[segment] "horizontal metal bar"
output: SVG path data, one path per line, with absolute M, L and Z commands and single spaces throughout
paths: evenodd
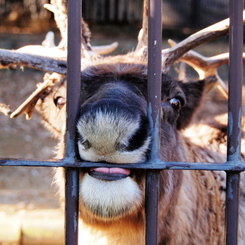
M 194 162 L 167 162 L 156 159 L 156 160 L 144 163 L 126 164 L 121 164 L 119 165 L 121 168 L 136 169 L 151 169 L 162 170 L 166 169 L 177 170 L 209 170 L 213 171 L 213 170 L 236 171 L 245 171 L 245 163 L 240 161 L 230 161 L 223 163 L 216 163 Z M 105 166 L 103 167 L 108 167 L 119 166 L 116 164 L 105 163 L 93 162 L 76 162 L 69 159 L 55 160 L 34 160 L 18 159 L 14 159 L 0 158 L 0 166 L 15 166 L 38 167 L 58 167 L 81 168 L 89 168 L 100 167 Z

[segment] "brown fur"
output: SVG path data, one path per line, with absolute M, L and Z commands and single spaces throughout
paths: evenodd
M 225 244 L 224 195 L 223 191 L 224 187 L 224 172 L 168 170 L 162 170 L 160 177 L 160 187 L 158 229 L 158 245 L 174 245 L 178 244 L 187 245 L 203 244 L 208 245 L 221 245 Z M 161 150 L 161 158 L 165 161 L 214 162 L 226 162 L 226 125 L 212 119 L 201 123 L 191 125 L 190 121 L 201 100 L 201 95 L 204 91 L 205 81 L 196 84 L 182 85 L 163 76 L 165 87 L 163 87 L 163 101 L 167 101 L 182 89 L 185 94 L 186 104 L 178 118 L 169 106 L 163 107 Z M 95 216 L 84 204 L 82 198 L 80 202 L 80 244 L 115 245 L 144 245 L 145 223 L 144 196 L 142 196 L 137 205 L 119 218 L 101 219 Z M 137 89 L 141 97 L 146 97 L 146 77 L 147 71 L 145 65 L 140 63 L 136 65 L 133 59 L 130 63 L 123 56 L 108 59 L 106 64 L 95 63 L 90 67 L 84 69 L 81 77 L 84 81 L 82 93 L 82 103 L 93 98 L 90 94 L 96 94 L 100 90 L 100 86 L 109 81 L 126 81 Z M 64 89 L 62 84 L 55 87 L 50 94 L 42 99 L 39 108 L 45 121 L 53 127 L 58 134 L 63 133 L 64 122 L 58 123 L 52 117 L 56 115 L 64 121 L 64 107 L 53 114 L 56 108 L 52 109 L 52 115 L 46 112 L 50 107 L 54 97 L 60 90 L 59 86 Z M 143 194 L 145 187 L 145 174 L 143 170 L 135 170 L 132 179 L 136 182 Z M 239 238 L 239 245 L 244 244 L 245 235 L 240 229 Z M 60 183 L 64 181 L 60 171 L 57 175 Z M 81 169 L 80 184 L 86 173 Z M 63 142 L 61 143 L 59 157 L 62 157 Z M 244 218 L 244 212 L 242 207 L 239 212 Z M 240 219 L 241 228 L 244 221 Z M 63 192 L 62 184 L 60 185 Z

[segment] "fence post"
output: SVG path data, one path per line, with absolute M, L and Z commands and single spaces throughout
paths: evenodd
M 75 162 L 76 160 L 76 148 L 75 144 L 76 134 L 76 121 L 79 110 L 80 94 L 81 72 L 81 17 L 82 5 L 81 0 L 73 0 L 68 2 L 68 43 L 67 66 L 67 115 L 66 138 L 66 158 Z M 79 182 L 79 169 L 71 169 L 67 168 L 65 171 L 66 184 L 65 185 L 65 206 L 66 210 L 65 217 L 65 224 L 66 234 L 65 238 L 66 245 L 74 245 L 78 244 L 78 204 Z
M 151 133 L 153 138 L 152 145 L 150 160 L 153 161 L 159 159 L 160 147 L 160 132 L 161 90 L 161 60 L 162 38 L 162 6 L 161 1 L 157 0 L 149 0 L 148 7 L 149 11 L 148 32 L 148 114 L 149 120 L 151 127 Z M 146 177 L 146 244 L 151 245 L 157 244 L 157 234 L 158 212 L 158 203 L 159 181 L 159 171 L 153 170 L 147 170 Z
M 229 89 L 228 112 L 228 136 L 227 157 L 228 163 L 235 164 L 241 160 L 241 129 L 242 107 L 242 90 L 243 68 L 243 0 L 230 0 L 230 47 L 229 70 Z M 227 245 L 233 245 L 237 244 L 238 225 L 239 193 L 239 184 L 240 176 L 239 172 L 227 172 L 226 197 L 226 224 L 227 228 L 226 241 Z

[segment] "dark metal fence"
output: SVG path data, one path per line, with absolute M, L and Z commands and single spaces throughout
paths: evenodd
M 138 164 L 129 164 L 120 166 L 123 168 L 147 169 L 146 192 L 146 244 L 151 245 L 157 244 L 157 212 L 158 192 L 159 186 L 158 182 L 160 170 L 168 169 L 183 170 L 223 170 L 227 172 L 226 208 L 227 240 L 226 245 L 237 244 L 238 215 L 239 183 L 239 173 L 245 170 L 245 164 L 240 160 L 241 144 L 242 84 L 243 73 L 242 69 L 243 37 L 243 0 L 230 0 L 230 45 L 229 80 L 229 106 L 227 162 L 223 164 L 211 163 L 165 162 L 160 160 L 159 155 L 159 133 L 161 101 L 160 102 L 161 79 L 161 1 L 157 0 L 151 0 L 149 6 L 149 69 L 148 84 L 152 85 L 148 87 L 149 105 L 149 117 L 152 127 L 152 135 L 156 136 L 153 141 L 153 146 L 150 160 L 146 163 Z M 81 45 L 80 38 L 81 0 L 69 1 L 68 32 L 68 77 L 67 100 L 67 121 L 66 144 L 66 155 L 64 159 L 55 161 L 30 161 L 23 159 L 0 159 L 0 166 L 34 166 L 65 167 L 66 171 L 66 233 L 66 245 L 77 244 L 78 240 L 78 167 L 87 167 L 111 166 L 107 164 L 87 162 L 78 162 L 76 157 L 75 140 L 75 130 L 76 116 L 78 112 L 80 89 L 80 53 Z

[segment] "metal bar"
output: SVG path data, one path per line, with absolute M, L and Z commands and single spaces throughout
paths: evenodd
M 158 227 L 158 206 L 159 186 L 159 171 L 156 171 L 148 170 L 146 174 L 146 205 L 145 203 L 146 209 L 146 245 L 156 245 L 157 243 L 158 232 L 157 234 Z
M 159 151 L 160 121 L 161 99 L 161 63 L 162 35 L 161 12 L 161 1 L 155 0 L 149 0 L 149 5 L 148 36 L 148 110 L 149 120 L 151 124 L 151 127 L 153 139 L 153 143 L 151 155 L 152 159 L 159 156 Z
M 241 152 L 241 129 L 242 107 L 242 91 L 243 69 L 243 0 L 231 0 L 230 3 L 230 47 L 229 70 L 229 92 L 228 111 L 229 115 L 228 120 L 228 160 L 239 160 Z
M 154 159 L 153 161 L 149 161 L 145 163 L 133 164 L 121 164 L 120 167 L 123 168 L 139 169 L 160 170 L 168 169 L 175 170 L 218 170 L 231 171 L 236 172 L 245 171 L 245 166 L 244 162 L 240 161 L 229 161 L 225 163 L 216 163 L 194 162 L 193 163 L 187 162 L 168 162 L 162 161 L 158 159 Z M 48 161 L 44 160 L 36 160 L 12 159 L 8 159 L 4 158 L 0 160 L 0 166 L 15 166 L 32 167 L 30 166 L 37 167 L 57 167 L 76 168 L 80 168 L 85 167 L 83 168 L 107 167 L 112 167 L 111 163 L 87 162 L 74 162 L 74 160 L 68 160 L 70 159 Z
M 75 0 L 71 1 L 68 1 L 68 43 L 67 66 L 67 114 L 66 137 L 66 142 L 65 159 L 67 160 L 76 161 L 76 148 L 75 144 L 76 134 L 76 121 L 79 110 L 80 95 L 81 65 L 81 11 L 82 5 L 80 0 Z M 79 169 L 65 169 L 65 176 L 66 180 L 65 191 L 65 241 L 66 245 L 74 244 L 74 245 L 78 244 L 78 203 L 79 189 L 78 185 L 79 181 Z
M 150 158 L 153 162 L 152 163 L 153 166 L 155 160 L 159 159 L 160 145 L 160 122 L 161 100 L 161 60 L 162 38 L 162 28 L 161 1 L 157 0 L 149 0 L 148 6 L 149 12 L 148 31 L 148 115 L 151 128 L 151 131 L 153 138 L 151 153 Z M 159 171 L 148 170 L 146 176 L 146 201 L 145 205 L 146 211 L 146 244 L 151 245 L 157 244 L 157 239 L 158 235 L 157 232 L 158 210 L 159 176 Z
M 67 245 L 74 244 L 74 245 L 78 244 L 78 205 L 79 179 L 78 172 L 77 170 L 69 169 L 65 169 L 65 222 L 65 244 Z
M 227 219 L 226 226 L 227 231 L 226 234 L 226 244 L 229 245 L 236 245 L 238 241 L 237 239 L 238 229 L 238 220 L 239 214 L 238 216 L 239 198 L 239 186 L 240 174 L 238 173 L 230 172 L 227 174 L 226 187 L 226 221 Z
M 228 135 L 227 158 L 228 161 L 240 161 L 241 157 L 241 132 L 242 104 L 242 90 L 243 68 L 243 4 L 243 0 L 230 0 L 230 47 L 229 70 L 229 89 L 228 112 Z M 227 172 L 226 195 L 226 227 L 227 231 L 226 238 L 226 245 L 237 244 L 238 240 L 237 236 L 238 232 L 238 224 L 239 192 L 239 184 L 240 176 L 238 172 Z

